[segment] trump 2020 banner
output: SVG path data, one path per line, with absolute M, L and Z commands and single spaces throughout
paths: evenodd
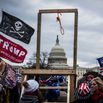
M 0 36 L 0 57 L 2 57 L 6 59 L 12 61 L 10 62 L 18 63 L 22 63 L 24 60 L 27 53 L 27 50 L 25 49 L 21 46 L 13 42 L 1 35 Z
M 0 26 L 0 31 L 4 33 L 4 34 L 9 36 L 13 38 L 21 41 L 27 44 L 29 44 L 31 37 L 33 34 L 35 30 L 30 26 L 28 25 L 20 19 L 7 13 L 3 11 L 2 12 L 2 20 Z

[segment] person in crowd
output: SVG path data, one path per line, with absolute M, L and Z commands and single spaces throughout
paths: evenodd
M 85 79 L 90 82 L 93 78 L 100 77 L 102 80 L 103 78 L 103 76 L 97 72 L 93 71 L 89 71 L 82 76 L 87 78 Z
M 98 77 L 102 77 L 98 72 L 92 71 L 88 71 L 88 72 L 84 74 L 82 78 L 78 80 L 77 84 L 77 88 L 79 84 L 85 82 L 90 85 L 90 81 L 94 78 L 100 76 Z
M 2 101 L 4 101 L 0 103 L 18 103 L 19 99 L 18 88 L 17 89 L 16 76 L 16 72 L 12 67 L 11 65 L 10 65 L 0 58 L 0 83 L 1 83 L 3 87 L 3 91 L 2 92 L 3 96 Z
M 75 92 L 76 102 L 74 103 L 93 103 L 91 97 L 93 93 L 93 91 L 85 81 L 84 83 L 80 83 L 79 87 L 77 88 L 76 88 Z
M 5 62 L 3 62 L 3 61 L 0 57 L 0 103 L 6 103 L 6 91 L 3 85 L 3 73 L 5 69 Z
M 60 95 L 60 90 L 58 89 L 51 89 L 47 91 L 46 98 L 48 101 L 49 102 L 53 102 L 57 101 L 57 100 Z M 60 86 L 59 81 L 58 83 L 58 78 L 56 77 L 52 77 L 51 80 L 48 81 L 48 86 L 54 86 L 52 87 Z
M 93 92 L 92 99 L 93 103 L 103 103 L 103 80 L 99 77 L 95 77 L 97 78 L 92 79 L 91 84 L 91 86 L 94 90 L 94 94 Z
M 99 72 L 90 71 L 86 73 L 82 76 L 84 77 L 82 78 L 78 81 L 76 90 L 75 91 L 76 102 L 74 103 L 84 103 L 85 100 L 85 103 L 103 103 L 103 98 L 102 100 L 103 96 L 103 83 L 102 79 L 103 81 L 103 76 L 98 73 Z
M 85 103 L 93 103 L 92 96 L 94 92 L 94 90 L 91 86 L 91 81 L 95 78 L 99 76 L 101 76 L 96 72 L 92 71 L 88 71 L 90 72 L 85 73 L 81 79 L 79 81 L 78 79 L 77 88 L 75 90 L 75 95 L 77 103 L 84 103 L 85 100 Z
M 24 86 L 24 92 L 21 99 L 19 103 L 26 103 L 24 102 L 29 103 L 43 103 L 43 98 L 39 89 L 39 85 L 37 81 L 33 79 L 25 81 L 21 84 Z

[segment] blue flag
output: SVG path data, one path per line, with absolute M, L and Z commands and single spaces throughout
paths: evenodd
M 101 68 L 102 66 L 103 68 L 103 57 L 99 57 L 101 58 L 97 58 L 98 62 Z

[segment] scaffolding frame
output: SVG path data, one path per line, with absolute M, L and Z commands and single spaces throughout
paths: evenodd
M 36 69 L 32 70 L 34 69 L 27 69 L 29 70 L 24 69 L 22 70 L 22 74 L 29 75 L 29 74 L 40 75 L 65 75 L 70 76 L 70 97 L 69 96 L 67 93 L 67 103 L 70 103 L 74 101 L 75 100 L 74 97 L 74 91 L 76 83 L 76 74 L 77 58 L 77 44 L 78 28 L 78 9 L 41 9 L 43 10 L 39 10 L 38 15 L 37 30 L 37 41 L 36 56 Z M 73 50 L 73 69 L 71 69 L 67 70 L 69 69 L 60 70 L 62 69 L 58 70 L 54 70 L 54 69 L 52 70 L 48 68 L 49 69 L 44 69 L 40 68 L 40 56 L 41 40 L 41 26 L 42 14 L 49 14 L 52 13 L 74 13 L 74 35 Z M 55 87 L 40 87 L 40 89 L 54 89 L 56 88 Z M 64 88 L 65 89 L 69 90 L 68 88 L 69 88 L 69 84 L 68 83 L 68 87 L 56 87 L 57 88 L 62 89 Z

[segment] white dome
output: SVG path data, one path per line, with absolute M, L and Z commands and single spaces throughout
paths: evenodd
M 64 49 L 59 45 L 59 40 L 57 35 L 56 44 L 55 45 L 51 50 L 51 51 L 49 55 L 48 61 L 48 65 L 50 68 L 59 69 L 63 69 L 66 68 L 64 69 L 68 68 L 67 62 L 67 58 L 66 58 Z
M 55 45 L 51 50 L 51 52 L 55 52 L 53 51 L 58 52 L 64 52 L 64 49 L 59 45 Z

